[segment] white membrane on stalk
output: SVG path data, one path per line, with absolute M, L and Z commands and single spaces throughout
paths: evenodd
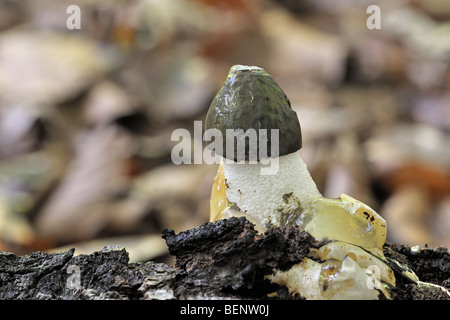
M 261 175 L 261 169 L 265 166 L 259 162 L 254 164 L 245 163 L 229 163 L 229 161 L 223 161 L 227 189 L 226 191 L 228 202 L 236 205 L 245 214 L 255 219 L 263 226 L 273 225 L 278 226 L 283 219 L 287 222 L 293 222 L 287 220 L 299 218 L 296 214 L 300 214 L 315 196 L 321 196 L 307 169 L 306 165 L 297 152 L 279 157 L 279 169 L 274 175 Z

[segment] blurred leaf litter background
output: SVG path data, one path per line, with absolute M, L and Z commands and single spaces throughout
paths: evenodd
M 327 198 L 346 193 L 369 204 L 388 221 L 388 241 L 411 245 L 450 246 L 450 6 L 446 0 L 419 1 L 307 0 L 258 1 L 234 0 L 140 0 L 118 1 L 5 0 L 0 3 L 0 250 L 24 254 L 39 250 L 58 250 L 74 246 L 77 253 L 92 252 L 106 245 L 119 244 L 127 247 L 132 261 L 168 261 L 166 246 L 160 237 L 161 230 L 169 227 L 178 232 L 208 221 L 210 192 L 217 165 L 173 165 L 170 154 L 177 141 L 171 141 L 171 133 L 178 128 L 193 130 L 194 120 L 204 121 L 209 104 L 224 80 L 230 67 L 235 64 L 257 65 L 265 68 L 284 89 L 299 117 L 305 145 L 300 152 L 320 190 Z M 367 29 L 367 7 L 373 3 L 381 7 L 381 29 Z M 66 22 L 72 15 L 66 9 L 74 4 L 80 7 L 81 29 L 69 29 Z

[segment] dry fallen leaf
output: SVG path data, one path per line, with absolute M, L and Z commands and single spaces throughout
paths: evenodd
M 36 220 L 36 226 L 41 233 L 66 241 L 72 241 L 76 239 L 85 239 L 93 236 L 104 227 L 108 220 L 108 213 L 104 208 L 113 196 L 118 192 L 128 188 L 129 182 L 125 169 L 126 161 L 133 151 L 133 144 L 129 135 L 115 126 L 97 128 L 84 134 L 77 147 L 74 161 L 69 167 L 67 173 L 42 210 Z
M 51 104 L 63 101 L 74 96 L 91 83 L 106 73 L 113 65 L 113 56 L 88 39 L 72 35 L 31 31 L 14 30 L 0 34 L 0 96 L 6 105 L 18 103 L 33 106 L 37 104 Z
M 344 59 L 346 58 L 348 49 L 345 42 L 335 35 L 321 31 L 315 28 L 303 23 L 288 12 L 280 9 L 273 9 L 267 11 L 262 14 L 260 20 L 262 33 L 266 36 L 271 44 L 272 56 L 265 67 L 275 76 L 279 74 L 292 77 L 292 82 L 297 77 L 301 77 L 318 80 L 327 83 L 339 82 L 342 78 L 343 74 Z
M 430 213 L 430 199 L 425 191 L 419 186 L 405 186 L 394 193 L 384 204 L 380 211 L 380 215 L 386 220 L 388 227 L 388 240 L 392 242 L 405 244 L 411 246 L 418 245 L 422 247 L 426 244 L 433 246 L 434 242 L 433 236 L 428 228 L 428 221 Z

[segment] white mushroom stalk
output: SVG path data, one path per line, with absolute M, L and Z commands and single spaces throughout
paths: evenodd
M 272 226 L 295 226 L 307 231 L 323 244 L 319 249 L 311 251 L 310 256 L 287 271 L 278 271 L 267 278 L 276 283 L 287 286 L 290 291 L 310 299 L 377 299 L 380 293 L 390 299 L 389 288 L 396 286 L 394 274 L 382 252 L 386 237 L 386 221 L 367 205 L 347 195 L 342 195 L 337 199 L 329 199 L 322 197 L 298 151 L 302 146 L 301 130 L 297 115 L 292 109 L 289 100 L 282 90 L 264 69 L 256 67 L 235 66 L 230 69 L 227 79 L 213 101 L 207 114 L 206 129 L 218 129 L 224 136 L 223 142 L 224 146 L 219 154 L 222 158 L 212 189 L 210 221 L 237 216 L 245 216 L 261 232 Z M 271 151 L 251 159 L 252 145 L 247 142 L 244 154 L 239 154 L 235 148 L 227 148 L 226 143 L 236 145 L 226 133 L 230 130 L 278 130 L 276 135 L 268 135 L 268 141 L 280 137 L 276 144 L 269 143 Z M 268 165 L 268 160 L 276 161 L 276 170 L 270 174 L 260 174 Z M 256 150 L 260 151 L 262 141 L 258 140 Z M 409 277 L 412 281 L 419 281 L 412 273 Z M 279 150 L 273 150 L 273 145 L 277 146 Z
M 226 195 L 227 203 L 235 205 L 229 211 L 234 210 L 236 216 L 239 211 L 258 226 L 261 231 L 269 226 L 290 225 L 298 224 L 297 220 L 301 218 L 304 208 L 312 206 L 315 198 L 321 196 L 307 169 L 306 165 L 297 152 L 279 157 L 278 168 L 277 172 L 271 175 L 260 175 L 261 169 L 264 165 L 259 162 L 255 164 L 228 163 L 228 161 L 223 161 L 222 163 L 226 184 Z

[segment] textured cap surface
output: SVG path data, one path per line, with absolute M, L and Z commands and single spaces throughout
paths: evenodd
M 251 66 L 234 65 L 230 70 L 226 80 L 211 104 L 206 117 L 206 129 L 217 128 L 223 135 L 223 147 L 221 156 L 236 161 L 249 160 L 249 148 L 256 148 L 259 161 L 259 129 L 267 129 L 267 152 L 262 153 L 270 157 L 273 153 L 271 149 L 271 129 L 279 129 L 279 152 L 274 156 L 280 156 L 295 152 L 302 147 L 302 138 L 300 124 L 296 113 L 292 108 L 289 100 L 283 91 L 270 75 L 262 68 Z M 254 129 L 258 135 L 258 143 L 254 145 L 248 145 L 249 138 L 245 139 L 245 159 L 238 159 L 236 139 L 234 137 L 234 154 L 227 154 L 227 140 L 226 129 L 241 129 L 245 132 L 249 129 Z

